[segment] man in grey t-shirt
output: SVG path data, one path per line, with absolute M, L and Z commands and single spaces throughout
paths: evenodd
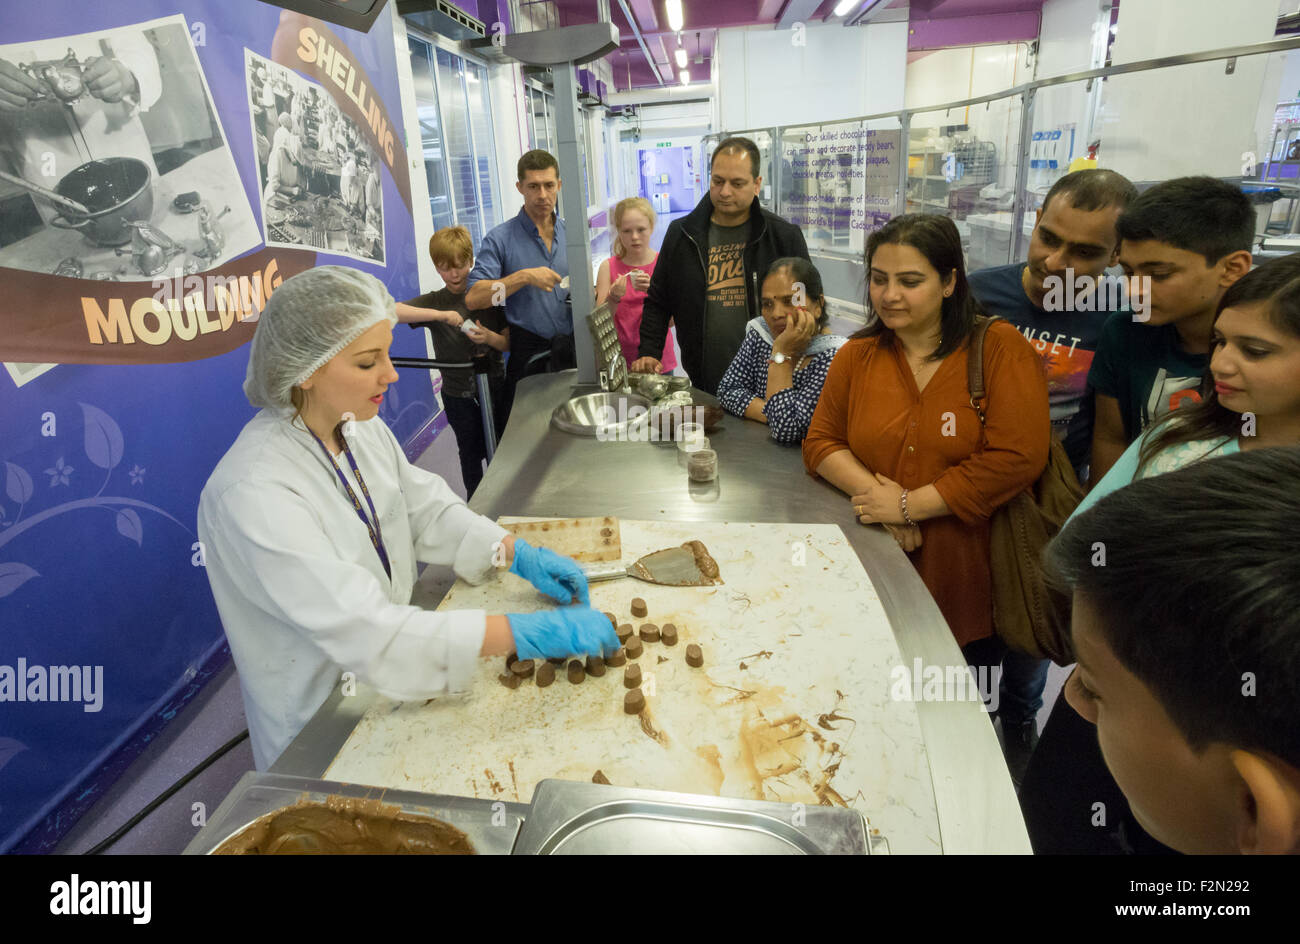
M 712 395 L 741 344 L 747 320 L 759 315 L 759 288 L 768 267 L 779 258 L 795 256 L 808 259 L 807 243 L 798 227 L 763 209 L 757 197 L 763 181 L 759 173 L 761 157 L 757 144 L 747 138 L 734 137 L 721 141 L 711 158 L 710 189 L 691 213 L 669 225 L 643 307 L 638 357 L 629 368 L 636 372 L 662 372 L 661 356 L 671 321 L 675 326 L 683 368 L 696 387 Z
M 716 388 L 743 340 L 746 323 L 750 316 L 747 308 L 743 252 L 748 239 L 749 226 L 747 222 L 727 227 L 711 221 L 708 233 L 706 300 L 703 359 L 704 381 L 701 387 L 712 390 Z

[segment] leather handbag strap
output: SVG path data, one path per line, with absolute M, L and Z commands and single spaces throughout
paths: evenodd
M 977 411 L 982 427 L 985 423 L 986 419 L 983 403 L 986 398 L 983 357 L 985 339 L 989 326 L 999 317 L 991 316 L 977 315 L 970 339 L 970 348 L 968 360 L 967 379 L 971 406 Z

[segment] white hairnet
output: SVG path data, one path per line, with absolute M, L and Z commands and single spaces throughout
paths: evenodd
M 383 284 L 375 277 L 357 269 L 340 266 L 319 266 L 285 280 L 271 295 L 259 318 L 252 343 L 244 386 L 245 395 L 255 407 L 292 408 L 290 389 L 303 381 L 369 329 L 384 320 L 396 324 L 395 303 Z

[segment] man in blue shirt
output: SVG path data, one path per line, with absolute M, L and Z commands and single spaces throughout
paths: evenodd
M 969 275 L 969 286 L 983 310 L 1012 322 L 1039 351 L 1047 374 L 1052 425 L 1081 481 L 1087 478 L 1092 437 L 1093 397 L 1087 381 L 1103 326 L 1120 294 L 1104 290 L 1097 281 L 1117 261 L 1119 252 L 1118 217 L 1138 193 L 1132 182 L 1111 170 L 1087 169 L 1065 175 L 1048 191 L 1031 236 L 1027 262 L 985 269 Z M 999 715 L 1007 760 L 1015 784 L 1019 784 L 1038 737 L 1036 715 L 1041 706 L 1049 661 L 1008 650 L 1002 664 Z
M 468 280 L 466 308 L 476 311 L 504 304 L 509 328 L 509 356 L 506 366 L 506 402 L 502 415 L 508 415 L 518 380 L 530 374 L 576 367 L 572 317 L 561 282 L 568 274 L 564 223 L 555 213 L 561 186 L 556 159 L 544 150 L 531 150 L 519 158 L 517 189 L 525 201 L 517 216 L 490 230 L 484 238 Z

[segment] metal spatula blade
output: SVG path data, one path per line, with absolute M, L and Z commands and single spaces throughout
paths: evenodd
M 625 568 L 621 562 L 606 562 L 582 565 L 589 583 L 627 576 L 646 582 L 668 586 L 711 586 L 718 576 L 718 567 L 701 542 L 695 541 L 681 546 L 659 550 L 643 556 Z

